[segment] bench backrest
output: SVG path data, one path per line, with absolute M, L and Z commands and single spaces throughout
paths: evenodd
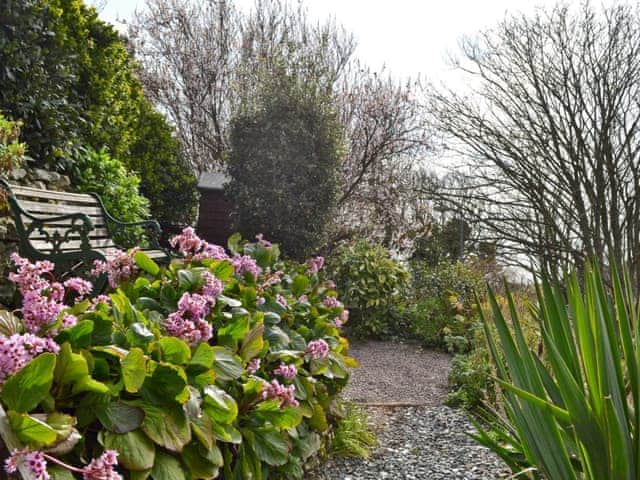
M 103 210 L 97 198 L 87 194 L 61 192 L 14 185 L 10 185 L 13 194 L 23 212 L 14 212 L 16 216 L 16 227 L 23 240 L 28 240 L 33 248 L 44 253 L 60 253 L 81 250 L 83 246 L 81 240 L 80 228 L 83 222 L 76 214 L 85 214 L 91 221 L 93 228 L 88 235 L 90 249 L 103 249 L 116 247 L 110 235 Z M 59 219 L 59 217 L 73 214 L 77 216 Z

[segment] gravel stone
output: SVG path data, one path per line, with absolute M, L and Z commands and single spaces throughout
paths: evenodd
M 450 355 L 423 349 L 417 344 L 406 342 L 369 342 L 352 344 L 349 352 L 360 362 L 361 368 L 352 370 L 350 383 L 343 393 L 343 398 L 366 406 L 378 435 L 379 445 L 369 459 L 357 458 L 331 458 L 308 476 L 306 480 L 490 480 L 510 477 L 510 471 L 494 453 L 478 444 L 466 434 L 474 430 L 465 412 L 442 405 L 446 394 Z

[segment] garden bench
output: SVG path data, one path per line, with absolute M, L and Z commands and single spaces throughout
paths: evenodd
M 86 276 L 93 267 L 93 261 L 107 259 L 110 251 L 114 249 L 128 249 L 138 245 L 149 257 L 161 262 L 169 261 L 170 257 L 167 251 L 160 246 L 161 228 L 156 220 L 147 220 L 136 222 L 121 222 L 108 213 L 99 195 L 70 193 L 13 185 L 0 178 L 0 187 L 6 192 L 7 200 L 14 218 L 20 255 L 31 260 L 49 260 L 56 264 L 55 274 L 60 279 L 70 276 Z M 106 285 L 106 276 L 103 275 L 94 282 L 94 294 L 100 293 Z

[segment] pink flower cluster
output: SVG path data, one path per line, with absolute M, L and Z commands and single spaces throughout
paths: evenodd
M 91 273 L 96 277 L 102 274 L 107 274 L 109 284 L 112 288 L 116 288 L 122 283 L 131 280 L 138 273 L 138 268 L 133 257 L 140 248 L 136 247 L 127 252 L 120 250 L 114 249 L 107 251 L 107 261 L 94 260 L 94 268 Z
M 234 268 L 236 274 L 241 275 L 245 273 L 249 273 L 256 279 L 262 271 L 253 258 L 247 255 L 239 256 L 241 255 L 236 255 L 231 259 L 231 263 Z
M 205 282 L 202 288 L 202 294 L 207 297 L 214 299 L 213 304 L 215 304 L 215 300 L 222 292 L 224 287 L 222 282 L 209 272 L 205 270 L 201 275 L 202 280 Z
M 252 358 L 248 363 L 246 369 L 247 367 L 247 372 L 252 375 L 256 373 L 259 369 L 261 364 L 261 359 L 256 357 L 257 358 Z
M 281 283 L 282 279 L 283 278 L 281 278 L 284 273 L 283 271 L 278 270 L 272 274 L 260 285 L 258 289 L 259 291 L 263 291 L 268 288 L 276 285 L 280 283 Z
M 76 301 L 81 300 L 93 290 L 91 283 L 79 278 L 71 278 L 63 284 L 43 278 L 43 276 L 53 277 L 54 264 L 48 261 L 39 261 L 32 263 L 15 253 L 10 257 L 17 267 L 17 272 L 9 274 L 9 279 L 17 284 L 23 297 L 23 305 L 21 309 L 25 330 L 34 333 L 40 332 L 42 328 L 50 325 L 56 322 L 60 313 L 66 308 L 64 301 L 66 292 L 65 287 L 70 291 L 74 291 L 77 295 Z M 77 320 L 73 315 L 66 315 L 63 319 L 63 328 L 74 326 Z M 47 332 L 50 336 L 57 333 L 55 329 Z
M 287 406 L 297 407 L 299 403 L 295 398 L 295 385 L 283 386 L 275 379 L 265 385 L 262 394 L 262 398 L 267 400 L 276 399 L 280 400 L 279 408 L 284 408 Z
M 213 334 L 212 328 L 205 318 L 209 314 L 211 306 L 211 300 L 215 301 L 214 297 L 208 297 L 198 294 L 192 294 L 187 292 L 183 294 L 178 303 L 178 311 L 171 313 L 165 322 L 164 327 L 168 334 L 182 339 L 192 345 L 209 340 Z
M 50 477 L 47 471 L 47 462 L 42 452 L 38 451 L 19 450 L 14 449 L 5 461 L 5 471 L 8 473 L 16 473 L 20 462 L 28 468 L 36 480 L 48 480 Z
M 319 340 L 314 340 L 308 343 L 306 350 L 306 353 L 310 355 L 313 359 L 323 359 L 327 357 L 329 353 L 329 347 L 327 343 L 322 339 L 317 339 Z
M 334 308 L 338 307 L 342 305 L 341 302 L 335 297 L 329 296 L 324 298 L 323 304 L 328 308 Z
M 77 468 L 66 464 L 40 451 L 19 450 L 14 449 L 6 460 L 4 469 L 8 473 L 16 473 L 20 462 L 28 468 L 36 480 L 47 480 L 51 477 L 47 471 L 47 458 L 61 466 L 72 472 L 83 474 L 83 480 L 122 480 L 122 476 L 114 469 L 118 462 L 117 460 L 118 452 L 114 450 L 107 450 L 99 457 L 94 459 L 87 465 L 83 468 Z
M 342 327 L 344 323 L 346 323 L 349 317 L 349 310 L 345 309 L 344 309 L 341 313 L 339 317 L 334 318 L 332 321 L 333 325 L 337 328 L 341 328 Z
M 121 475 L 116 472 L 114 468 L 118 463 L 117 458 L 118 452 L 114 450 L 106 450 L 101 456 L 92 460 L 83 470 L 83 480 L 120 480 L 122 479 Z
M 54 341 L 48 338 L 42 338 L 30 333 L 24 334 L 16 334 L 9 336 L 0 335 L 0 384 L 4 383 L 5 379 L 14 374 L 20 370 L 35 357 L 40 354 L 46 352 L 58 353 L 59 347 Z
M 199 261 L 205 259 L 226 260 L 228 257 L 223 247 L 209 243 L 203 240 L 196 235 L 195 230 L 191 227 L 186 227 L 180 234 L 175 236 L 169 241 L 170 245 L 184 255 L 188 259 Z
M 313 274 L 317 273 L 323 268 L 325 261 L 324 257 L 320 256 L 315 256 L 317 257 L 313 257 L 310 261 L 310 265 L 308 269 L 308 273 Z
M 277 294 L 275 300 L 281 307 L 286 309 L 288 304 L 286 298 L 279 294 Z
M 256 234 L 256 239 L 261 246 L 268 249 L 272 247 L 274 245 L 269 241 L 264 239 L 264 235 L 261 233 L 257 235 Z
M 284 363 L 281 363 L 280 366 L 274 369 L 273 373 L 282 377 L 288 380 L 295 378 L 297 374 L 297 369 L 295 365 L 291 364 L 288 365 Z

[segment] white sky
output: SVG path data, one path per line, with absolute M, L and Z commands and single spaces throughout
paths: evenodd
M 557 0 L 303 0 L 313 18 L 320 20 L 333 16 L 355 36 L 358 44 L 357 56 L 374 69 L 379 69 L 384 65 L 397 77 L 418 76 L 434 80 L 446 78 L 448 69 L 446 61 L 447 52 L 456 52 L 458 39 L 463 35 L 472 34 L 483 28 L 496 24 L 507 13 L 523 12 L 530 13 L 538 6 L 553 5 Z M 144 6 L 144 0 L 107 0 L 101 16 L 104 20 L 115 23 L 117 19 L 130 19 L 136 7 Z M 253 0 L 235 0 L 240 6 L 251 5 Z M 606 4 L 616 0 L 605 0 Z

